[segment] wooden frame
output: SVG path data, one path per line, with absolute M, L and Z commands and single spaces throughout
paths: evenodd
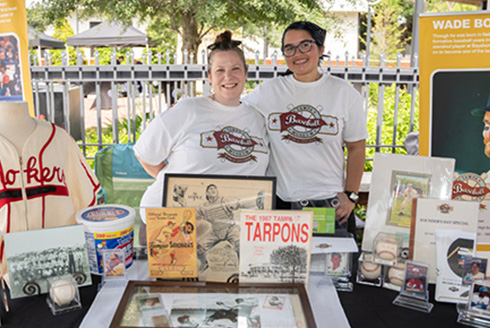
M 166 319 L 162 320 L 163 315 L 159 315 L 160 322 L 164 321 L 170 326 L 175 326 L 171 318 L 175 317 L 172 311 L 179 311 L 180 316 L 184 313 L 186 317 L 196 321 L 196 311 L 204 311 L 205 314 L 201 315 L 201 320 L 208 320 L 217 312 L 232 312 L 225 310 L 211 310 L 210 306 L 217 307 L 211 300 L 218 298 L 222 300 L 225 293 L 224 302 L 214 302 L 225 306 L 226 299 L 234 299 L 238 297 L 244 299 L 257 299 L 255 313 L 262 323 L 268 320 L 283 320 L 288 316 L 294 319 L 297 327 L 317 328 L 312 310 L 303 284 L 237 284 L 190 282 L 150 281 L 130 281 L 127 286 L 110 325 L 111 328 L 122 327 L 140 327 L 133 322 L 139 322 L 144 314 L 137 308 L 137 300 L 144 293 L 151 295 L 159 295 L 164 303 L 161 313 L 166 313 Z M 186 296 L 188 301 L 187 305 L 191 303 L 198 304 L 199 309 L 192 309 L 188 306 L 184 309 L 174 307 L 178 300 L 176 294 L 180 297 Z M 241 317 L 239 310 L 235 310 L 235 320 L 246 320 L 250 317 Z M 282 301 L 282 305 L 265 303 L 273 299 Z M 283 304 L 287 299 L 287 305 Z

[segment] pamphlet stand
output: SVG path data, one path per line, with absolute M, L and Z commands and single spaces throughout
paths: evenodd
M 358 260 L 358 270 L 356 279 L 356 283 L 369 285 L 379 287 L 381 286 L 383 281 L 383 277 L 382 273 L 383 269 L 382 264 L 374 263 L 372 253 L 366 252 L 362 252 Z
M 430 313 L 433 307 L 433 304 L 428 302 L 429 298 L 428 285 L 428 265 L 419 262 L 407 261 L 405 268 L 405 275 L 403 284 L 401 287 L 400 293 L 393 302 L 393 304 L 415 310 L 427 313 Z
M 395 266 L 401 258 L 401 253 L 403 240 L 402 236 L 394 234 L 382 232 L 379 232 L 375 238 L 373 242 L 373 261 L 380 264 L 392 266 Z
M 82 308 L 79 294 L 78 285 L 71 275 L 62 275 L 60 276 L 51 277 L 47 279 L 48 288 L 47 303 L 50 308 L 53 315 L 57 315 L 73 311 Z
M 459 323 L 475 327 L 490 327 L 490 313 L 489 311 L 490 307 L 489 303 L 490 289 L 490 282 L 486 281 L 476 281 L 472 283 L 470 297 L 468 302 L 463 309 L 461 306 L 459 309 L 460 310 L 457 321 Z
M 119 282 L 126 284 L 127 280 L 128 280 L 125 262 L 125 255 L 124 250 L 120 249 L 111 249 L 101 251 L 102 255 L 104 272 L 102 277 L 101 286 L 106 285 L 108 281 L 112 283 L 114 282 L 119 286 Z

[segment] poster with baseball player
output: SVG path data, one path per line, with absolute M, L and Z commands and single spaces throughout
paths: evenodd
M 196 207 L 196 222 L 198 273 L 198 280 L 203 281 L 228 282 L 237 282 L 239 274 L 240 222 L 239 210 L 246 209 L 270 210 L 274 208 L 276 177 L 250 176 L 211 175 L 182 174 L 166 174 L 165 177 L 162 207 Z
M 28 58 L 28 39 L 27 16 L 26 12 L 25 1 L 19 0 L 2 0 L 0 7 L 0 101 L 24 101 L 28 102 L 31 115 L 34 113 Z

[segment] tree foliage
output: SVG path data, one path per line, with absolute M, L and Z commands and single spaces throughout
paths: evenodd
M 267 22 L 274 22 L 278 24 L 285 24 L 307 16 L 302 13 L 323 12 L 320 0 L 245 0 L 241 1 L 225 0 L 123 0 L 42 0 L 30 9 L 30 21 L 45 27 L 50 25 L 62 18 L 66 18 L 78 9 L 80 19 L 104 16 L 129 25 L 136 19 L 147 22 L 158 17 L 167 21 L 173 33 L 181 36 L 183 41 L 183 48 L 195 53 L 204 36 L 214 29 L 228 28 L 235 29 L 247 23 L 262 26 Z

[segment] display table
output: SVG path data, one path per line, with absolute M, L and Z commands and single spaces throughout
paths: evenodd
M 368 286 L 355 283 L 353 292 L 336 292 L 328 281 L 319 276 L 311 275 L 309 290 L 309 297 L 318 327 L 347 327 L 358 328 L 374 327 L 378 328 L 407 327 L 466 327 L 456 322 L 457 316 L 456 308 L 454 304 L 434 302 L 434 285 L 429 285 L 430 301 L 435 304 L 431 314 L 427 314 L 393 305 L 392 302 L 398 293 L 387 289 Z M 94 283 L 92 286 L 80 288 L 82 309 L 56 316 L 52 315 L 46 303 L 46 295 L 10 300 L 10 313 L 1 312 L 2 326 L 9 327 L 44 327 L 69 328 L 80 327 L 89 328 L 108 327 L 124 290 L 123 286 L 112 288 L 104 287 L 97 294 L 97 287 L 100 282 L 100 276 L 91 275 Z M 128 270 L 131 279 L 137 279 L 141 272 L 147 268 L 143 265 L 135 266 Z M 338 305 L 339 298 L 342 306 Z
M 327 322 L 337 328 L 350 327 L 339 301 L 335 288 L 330 279 L 324 276 L 320 276 L 310 275 L 309 290 L 309 299 L 318 327 L 323 327 L 318 323 Z M 93 303 L 90 309 L 87 313 L 80 327 L 83 328 L 108 327 L 113 317 L 126 286 L 116 283 L 109 282 L 100 290 Z M 146 261 L 137 261 L 132 269 L 128 270 L 129 278 L 133 280 L 148 280 L 148 273 Z

